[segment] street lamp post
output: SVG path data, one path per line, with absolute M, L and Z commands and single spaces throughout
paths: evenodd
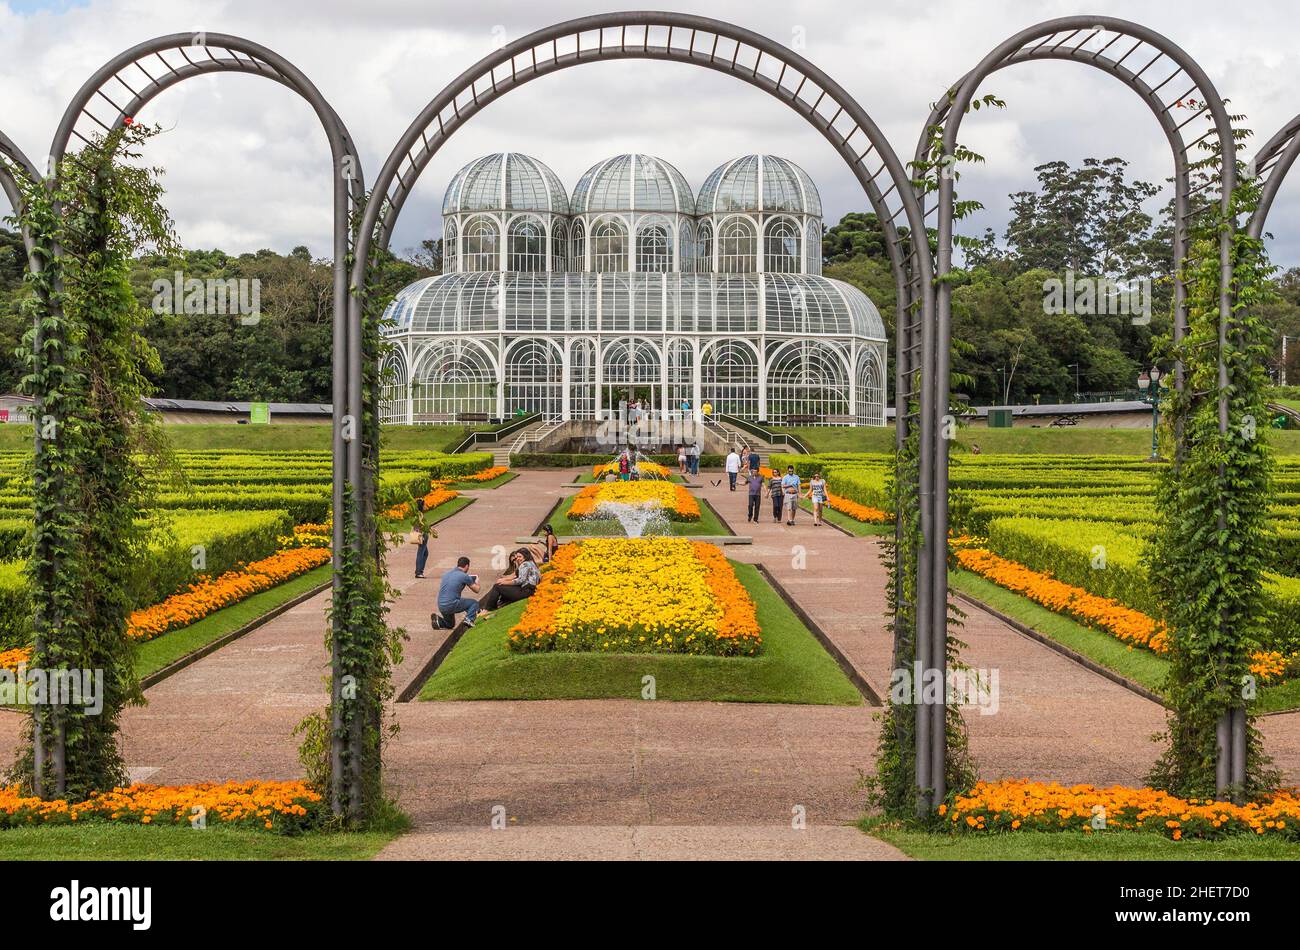
M 1158 367 L 1153 366 L 1149 372 L 1143 372 L 1138 376 L 1137 384 L 1141 400 L 1151 405 L 1152 409 L 1151 440 L 1151 453 L 1149 461 L 1159 461 L 1158 446 L 1159 405 L 1161 396 L 1160 380 L 1162 375 Z

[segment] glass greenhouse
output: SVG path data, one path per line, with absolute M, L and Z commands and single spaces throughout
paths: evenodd
M 532 410 L 554 420 L 603 419 L 623 401 L 637 400 L 663 418 L 697 417 L 706 402 L 718 413 L 775 423 L 884 425 L 885 329 L 872 301 L 851 285 L 821 276 L 822 209 L 816 187 L 804 171 L 784 158 L 748 155 L 716 168 L 696 196 L 678 170 L 657 157 L 624 154 L 598 163 L 583 175 L 570 197 L 551 169 L 526 154 L 500 153 L 482 157 L 459 171 L 446 189 L 443 208 L 443 273 L 403 288 L 385 314 L 385 332 L 393 344 L 382 410 L 384 422 L 413 424 L 494 419 Z

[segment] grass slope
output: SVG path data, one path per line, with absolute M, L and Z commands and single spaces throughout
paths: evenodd
M 1150 454 L 1150 431 L 1148 427 L 1132 429 L 1108 429 L 1083 427 L 991 429 L 969 426 L 960 429 L 953 453 L 967 452 L 974 442 L 986 453 L 1031 454 L 1109 454 L 1144 457 Z M 895 446 L 893 426 L 883 427 L 798 427 L 773 430 L 793 434 L 812 451 L 820 453 L 845 452 L 893 453 Z M 1267 429 L 1266 434 L 1270 443 L 1279 454 L 1300 454 L 1300 430 L 1286 431 Z
M 130 861 L 139 860 L 369 860 L 397 835 L 385 832 L 321 833 L 292 837 L 263 833 L 251 829 L 214 827 L 198 830 L 190 827 L 148 826 L 91 822 L 83 825 L 8 829 L 0 832 L 0 860 L 23 861 L 62 860 Z
M 505 648 L 506 631 L 517 621 L 526 603 L 513 604 L 469 630 L 420 692 L 420 700 L 552 699 L 640 698 L 643 676 L 654 675 L 658 700 L 796 703 L 831 705 L 861 705 L 862 697 L 829 655 L 752 565 L 734 564 L 738 576 L 755 601 L 766 647 L 762 656 L 729 658 L 668 655 L 569 653 L 512 654 Z
M 985 835 L 954 835 L 901 828 L 876 819 L 866 819 L 859 825 L 865 832 L 897 847 L 912 857 L 923 860 L 950 861 L 1119 861 L 1128 860 L 1139 861 L 1300 860 L 1300 843 L 1245 835 L 1214 841 L 1194 840 L 1174 841 L 1152 833 L 1115 832 L 1089 835 L 1067 832 L 1020 832 Z
M 223 636 L 248 624 L 286 603 L 329 581 L 333 566 L 326 564 L 307 573 L 217 612 L 187 627 L 171 631 L 139 646 L 136 656 L 136 671 L 141 676 L 148 675 L 207 645 Z

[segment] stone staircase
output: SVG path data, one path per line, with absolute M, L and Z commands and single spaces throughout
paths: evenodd
M 492 442 L 480 442 L 465 451 L 492 454 L 494 466 L 502 466 L 509 467 L 511 452 L 520 451 L 516 447 L 533 434 L 545 429 L 549 432 L 555 425 L 541 418 L 537 418 L 522 428 L 511 432 Z
M 712 431 L 739 453 L 742 446 L 758 452 L 762 465 L 766 466 L 770 464 L 770 456 L 776 454 L 797 454 L 799 450 L 792 446 L 770 442 L 761 436 L 721 419 L 710 418 L 706 423 Z

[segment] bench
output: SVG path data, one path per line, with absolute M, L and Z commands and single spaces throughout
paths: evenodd
M 821 421 L 822 417 L 810 414 L 792 414 L 785 416 L 784 422 L 787 426 L 810 425 L 816 424 Z
M 490 417 L 488 413 L 466 412 L 456 413 L 455 421 L 460 422 L 486 423 L 490 421 Z
M 826 423 L 832 425 L 854 425 L 857 419 L 851 415 L 829 415 L 825 417 Z

